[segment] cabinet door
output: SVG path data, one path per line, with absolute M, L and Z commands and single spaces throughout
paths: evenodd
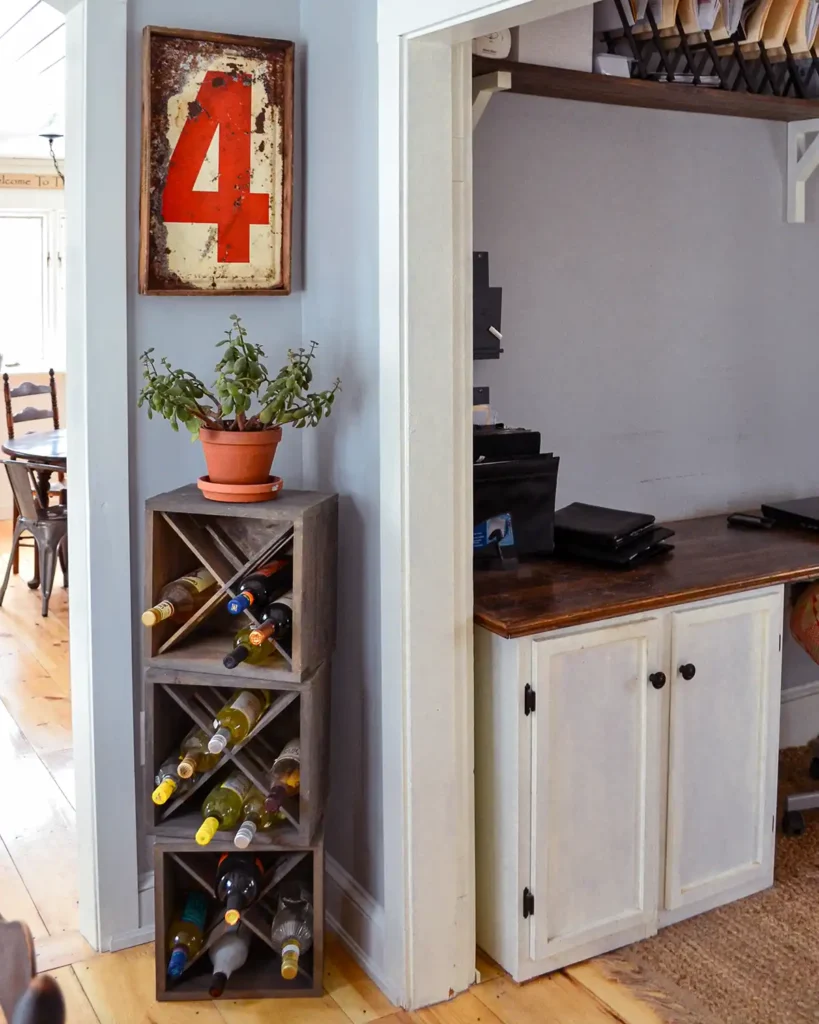
M 546 969 L 655 933 L 658 898 L 659 774 L 659 712 L 664 696 L 649 682 L 649 674 L 662 670 L 659 621 L 647 620 L 533 643 L 533 681 L 537 701 L 532 734 L 532 833 L 531 886 L 536 905 L 530 921 L 530 954 L 533 960 L 552 959 Z
M 665 902 L 667 910 L 690 907 L 692 914 L 736 897 L 736 888 L 754 891 L 771 884 L 773 862 L 780 689 L 780 637 L 782 625 L 782 591 L 757 597 L 693 608 L 673 613 Z

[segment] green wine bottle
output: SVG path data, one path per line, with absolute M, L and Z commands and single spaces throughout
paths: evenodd
M 270 704 L 270 691 L 242 689 L 235 691 L 230 700 L 217 714 L 214 723 L 215 732 L 208 741 L 208 751 L 212 754 L 221 754 L 227 747 L 231 747 L 245 739 Z
M 234 845 L 240 849 L 245 849 L 250 846 L 257 832 L 266 830 L 271 828 L 280 821 L 287 821 L 285 816 L 280 810 L 268 811 L 265 806 L 265 799 L 262 793 L 254 787 L 250 792 L 244 804 L 242 814 L 242 821 L 234 837 Z
M 247 627 L 236 634 L 233 650 L 223 657 L 223 663 L 226 668 L 232 669 L 245 662 L 251 665 L 261 664 L 278 651 L 271 638 L 258 645 L 252 644 L 250 640 L 251 633 L 255 632 L 255 627 Z
M 188 895 L 181 914 L 172 921 L 168 934 L 168 949 L 170 954 L 167 971 L 169 978 L 179 978 L 190 960 L 201 948 L 204 940 L 204 933 L 207 910 L 207 901 L 204 893 L 194 892 Z
M 233 771 L 223 783 L 212 789 L 204 801 L 202 807 L 203 823 L 194 837 L 199 845 L 209 845 L 218 830 L 233 830 L 240 822 L 242 818 L 243 805 L 251 790 L 253 784 L 241 771 Z

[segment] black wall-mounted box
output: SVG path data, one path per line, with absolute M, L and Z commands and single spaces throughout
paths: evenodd
M 489 252 L 473 252 L 473 356 L 474 360 L 498 359 L 502 351 L 500 339 L 490 332 L 490 327 L 501 333 L 502 295 L 501 287 L 489 287 Z

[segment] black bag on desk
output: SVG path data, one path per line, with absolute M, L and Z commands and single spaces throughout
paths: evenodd
M 474 468 L 474 523 L 478 524 L 496 516 L 508 513 L 511 517 L 516 551 L 519 556 L 552 554 L 554 547 L 554 525 L 555 503 L 559 458 L 550 453 L 512 460 L 475 463 Z

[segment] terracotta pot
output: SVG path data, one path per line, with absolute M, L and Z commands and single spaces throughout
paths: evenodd
M 199 434 L 203 449 L 210 480 L 217 484 L 260 484 L 268 481 L 275 452 L 282 435 L 281 427 L 259 431 L 217 431 L 201 428 Z

